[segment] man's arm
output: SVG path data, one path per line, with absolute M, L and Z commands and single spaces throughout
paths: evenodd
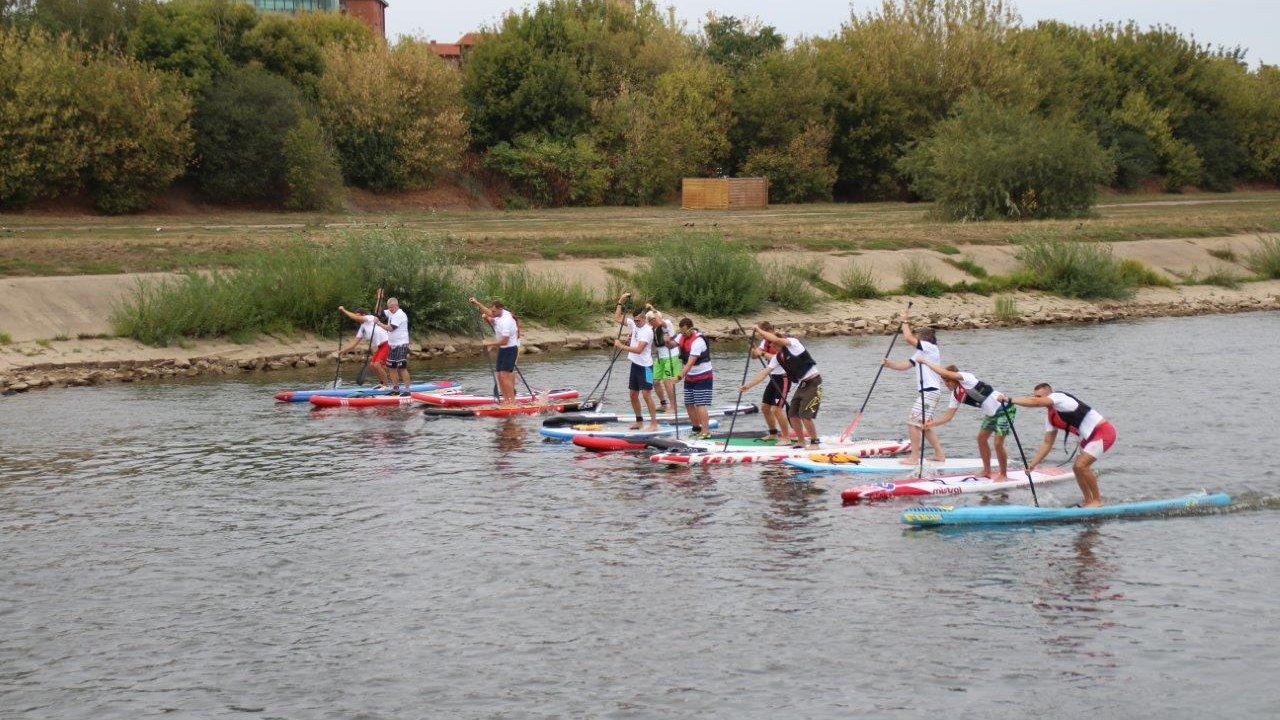
M 750 381 L 744 384 L 739 387 L 740 392 L 744 393 L 764 380 L 769 375 L 771 368 L 767 366 L 750 379 Z
M 939 426 L 945 424 L 955 417 L 957 409 L 953 407 L 949 407 L 942 415 L 932 420 L 926 421 L 923 427 L 927 429 Z
M 1004 398 L 1009 402 L 1015 405 L 1026 407 L 1053 407 L 1053 402 L 1049 397 L 1025 396 L 1024 397 Z
M 919 341 L 917 336 L 913 333 L 909 323 L 909 316 L 907 310 L 904 308 L 900 315 L 902 334 L 905 341 L 913 347 L 918 347 Z
M 786 338 L 783 338 L 772 332 L 761 329 L 758 325 L 752 328 L 756 333 L 756 334 L 775 346 L 780 346 L 786 344 Z
M 621 324 L 624 320 L 624 304 L 631 296 L 631 292 L 624 292 L 619 296 L 614 309 L 613 318 L 613 322 Z
M 885 367 L 896 370 L 908 370 L 912 368 L 912 363 L 907 360 L 890 360 L 886 358 L 882 360 L 882 365 Z
M 1042 443 L 1033 457 L 1029 462 L 1029 469 L 1034 470 L 1052 450 L 1057 434 L 1057 429 L 1046 432 Z
M 961 378 L 958 372 L 951 371 L 944 367 L 934 363 L 926 359 L 923 359 L 924 364 L 945 379 L 959 382 Z
M 486 322 L 491 323 L 494 316 L 492 310 L 481 303 L 474 297 L 468 298 L 469 303 L 477 308 Z

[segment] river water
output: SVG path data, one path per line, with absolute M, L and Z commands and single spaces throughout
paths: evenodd
M 411 410 L 321 411 L 271 401 L 273 388 L 324 381 L 324 373 L 51 390 L 0 400 L 0 708 L 3 718 L 261 717 L 266 718 L 844 718 L 853 717 L 1256 718 L 1280 716 L 1279 501 L 1274 460 L 1280 313 L 1257 313 L 1083 326 L 942 333 L 944 355 L 1010 391 L 1025 392 L 1041 380 L 1078 392 L 1117 424 L 1119 444 L 1100 464 L 1103 495 L 1112 501 L 1166 497 L 1206 488 L 1231 492 L 1238 506 L 1207 516 L 955 533 L 905 530 L 897 520 L 904 503 L 842 507 L 839 496 L 848 479 L 820 477 L 807 483 L 780 467 L 662 468 L 639 456 L 595 455 L 540 440 L 537 419 L 428 419 Z M 827 391 L 819 428 L 834 433 L 856 412 L 888 341 L 876 338 L 814 340 Z M 886 371 L 859 428 L 860 437 L 899 436 L 912 398 L 909 374 Z M 530 358 L 524 372 L 534 384 L 591 386 L 604 367 L 602 354 Z M 978 414 L 966 410 L 941 433 L 952 456 L 971 455 Z M 719 403 L 742 374 L 742 347 L 716 347 Z M 484 392 L 491 385 L 487 368 L 472 362 L 438 370 Z M 1042 504 L 1068 504 L 1079 499 L 1071 481 L 1039 489 Z M 1022 438 L 1035 445 L 1041 414 L 1024 410 Z M 620 410 L 625 373 L 610 392 Z

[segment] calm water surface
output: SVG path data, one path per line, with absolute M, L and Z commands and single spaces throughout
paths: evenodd
M 943 354 L 1006 389 L 1022 393 L 1041 380 L 1078 392 L 1116 423 L 1120 444 L 1100 465 L 1103 495 L 1114 502 L 1168 496 L 1206 488 L 1230 492 L 1240 501 L 1233 511 L 1200 517 L 958 533 L 907 531 L 897 522 L 902 503 L 841 507 L 839 477 L 802 482 L 786 468 L 666 469 L 635 456 L 597 456 L 540 440 L 537 418 L 494 420 L 427 419 L 411 410 L 323 411 L 272 402 L 270 390 L 323 381 L 325 373 L 56 390 L 0 399 L 0 716 L 7 718 L 486 718 L 601 717 L 846 718 L 850 717 L 1263 718 L 1280 716 L 1280 543 L 1275 440 L 1280 313 L 1262 313 L 1073 327 L 942 333 Z M 887 338 L 815 340 L 828 394 L 818 427 L 833 433 L 857 411 Z M 859 428 L 860 436 L 898 436 L 912 398 L 910 376 L 886 371 Z M 591 386 L 603 368 L 603 355 L 529 360 L 524 372 L 535 384 Z M 728 401 L 742 367 L 741 347 L 717 349 L 718 401 Z M 941 432 L 952 456 L 971 455 L 977 415 L 968 411 Z M 486 390 L 488 368 L 471 363 L 438 371 Z M 1042 503 L 1067 504 L 1079 498 L 1071 482 L 1040 489 Z M 1041 416 L 1024 410 L 1022 437 L 1035 445 Z

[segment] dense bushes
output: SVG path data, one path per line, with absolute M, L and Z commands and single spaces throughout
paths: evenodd
M 749 249 L 716 235 L 682 234 L 657 242 L 651 247 L 647 262 L 639 270 L 636 279 L 642 295 L 661 307 L 681 308 L 713 316 L 734 315 L 757 310 L 766 298 L 765 270 Z
M 338 304 L 352 307 L 370 304 L 378 288 L 397 298 L 410 315 L 413 332 L 440 331 L 467 332 L 474 317 L 467 304 L 455 257 L 439 243 L 416 241 L 394 234 L 361 234 L 331 245 L 299 240 L 265 249 L 237 271 L 224 273 L 193 273 L 174 281 L 141 283 L 113 310 L 112 321 L 116 334 L 154 345 L 165 345 L 183 338 L 227 336 L 247 340 L 260 333 L 302 330 L 329 333 L 339 328 Z
M 283 195 L 285 171 L 282 152 L 285 135 L 306 115 L 300 92 L 284 78 L 255 68 L 245 68 L 232 71 L 213 85 L 198 108 L 195 119 L 199 160 L 198 178 L 202 192 L 213 201 L 228 202 L 278 199 Z
M 34 199 L 87 189 L 98 210 L 108 213 L 132 212 L 145 208 L 152 197 L 184 172 L 191 151 L 190 102 L 167 75 L 118 55 L 93 55 L 77 49 L 66 38 L 54 39 L 39 31 L 0 30 L 0 207 L 18 207 Z
M 298 211 L 317 211 L 337 209 L 341 205 L 342 193 L 342 178 L 340 166 L 319 124 L 311 118 L 303 118 L 285 134 L 282 150 L 284 169 L 285 195 L 284 206 L 288 209 Z
M 421 42 L 404 39 L 393 48 L 377 47 L 365 49 L 331 46 L 325 50 L 325 70 L 317 85 L 320 120 L 331 134 L 341 162 L 344 177 L 352 184 L 375 190 L 394 190 L 427 186 L 457 165 L 466 143 L 458 74 Z
M 1018 281 L 1023 288 L 1040 290 L 1067 297 L 1085 299 L 1124 299 L 1130 297 L 1141 279 L 1113 256 L 1108 247 L 1092 243 L 1078 242 L 1049 241 L 1031 243 L 1020 249 L 1017 258 L 1021 266 Z
M 592 205 L 601 203 L 612 173 L 603 156 L 584 135 L 570 142 L 532 135 L 524 135 L 516 138 L 513 143 L 501 142 L 491 148 L 486 160 L 487 166 L 505 176 L 518 191 L 539 206 Z
M 970 220 L 1072 217 L 1087 213 L 1094 203 L 1097 185 L 1111 177 L 1113 167 L 1110 157 L 1092 138 L 1067 118 L 1043 118 L 1012 106 L 1001 106 L 985 98 L 973 96 L 960 103 L 955 116 L 935 125 L 934 133 L 905 156 L 901 164 L 917 192 L 938 202 L 938 210 L 952 220 Z
M 482 269 L 475 277 L 475 296 L 489 300 L 500 299 L 524 322 L 535 322 L 543 325 L 581 329 L 587 327 L 590 320 L 600 318 L 603 303 L 589 288 L 577 281 L 569 281 L 557 275 L 544 275 L 532 272 L 523 265 L 508 266 L 492 265 Z

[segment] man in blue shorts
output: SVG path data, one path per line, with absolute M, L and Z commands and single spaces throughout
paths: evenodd
M 653 392 L 653 361 L 652 350 L 654 342 L 654 330 L 645 318 L 646 310 L 642 307 L 635 308 L 630 317 L 624 317 L 623 304 L 631 293 L 625 293 L 618 299 L 614 314 L 614 322 L 624 324 L 630 331 L 628 341 L 614 340 L 615 347 L 627 351 L 630 364 L 630 369 L 628 385 L 630 400 L 636 420 L 629 429 L 658 430 Z M 644 426 L 640 403 L 641 396 L 649 412 L 650 422 Z
M 501 405 L 515 405 L 515 371 L 519 348 L 519 327 L 515 316 L 507 310 L 501 300 L 494 299 L 487 308 L 473 297 L 468 300 L 481 311 L 484 321 L 493 327 L 495 338 L 483 342 L 485 348 L 497 348 L 498 355 L 495 367 L 495 375 L 499 390 Z

